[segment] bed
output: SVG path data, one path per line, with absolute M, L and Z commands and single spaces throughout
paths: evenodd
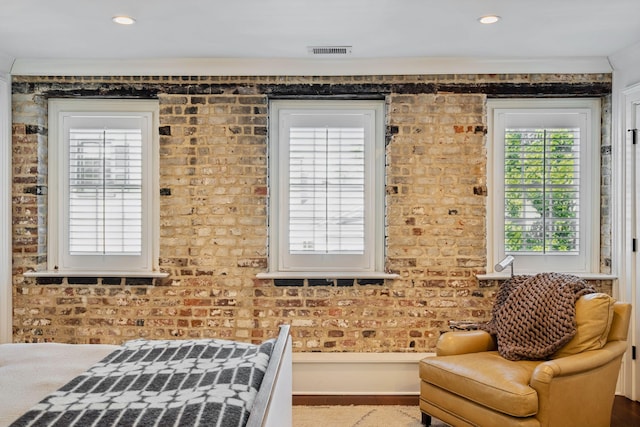
M 291 426 L 291 342 L 288 325 L 281 325 L 277 338 L 256 344 L 224 340 L 131 340 L 122 345 L 38 343 L 0 344 L 0 427 L 13 426 L 86 425 L 92 423 L 105 426 L 158 425 L 273 427 Z

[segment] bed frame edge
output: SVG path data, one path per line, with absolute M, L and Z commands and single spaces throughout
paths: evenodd
M 279 333 L 277 338 L 261 385 L 256 396 L 247 422 L 245 427 L 262 427 L 266 425 L 267 417 L 269 409 L 280 371 L 285 368 L 283 365 L 284 360 L 287 359 L 286 354 L 290 347 L 288 344 L 290 332 L 290 325 L 284 324 L 279 326 Z

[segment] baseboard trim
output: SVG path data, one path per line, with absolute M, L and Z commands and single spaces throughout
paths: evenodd
M 292 395 L 293 405 L 318 406 L 328 405 L 337 406 L 360 405 L 391 405 L 414 406 L 419 404 L 419 396 L 415 395 Z
M 419 360 L 434 354 L 430 353 L 293 353 L 293 395 L 326 396 L 359 396 L 370 395 L 374 397 L 384 395 L 402 396 L 409 395 L 418 396 L 420 391 Z

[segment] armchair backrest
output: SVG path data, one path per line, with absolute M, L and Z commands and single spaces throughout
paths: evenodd
M 581 296 L 575 303 L 575 310 L 576 333 L 572 339 L 555 353 L 551 358 L 554 359 L 601 348 L 611 341 L 623 341 L 627 339 L 630 315 L 630 304 L 617 302 L 610 296 L 604 293 L 592 293 Z

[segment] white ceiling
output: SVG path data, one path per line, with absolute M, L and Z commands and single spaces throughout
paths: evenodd
M 441 60 L 472 58 L 488 61 L 577 60 L 601 60 L 640 41 L 640 0 L 0 0 L 0 56 L 12 64 L 13 73 L 54 64 L 100 63 L 104 65 L 135 63 L 175 64 L 181 61 L 260 61 L 309 62 L 327 60 L 309 57 L 307 46 L 327 45 L 352 46 L 352 53 L 348 58 L 332 59 L 334 65 L 341 61 L 382 64 L 385 60 L 423 61 L 437 58 Z M 132 26 L 118 26 L 110 18 L 118 13 L 136 17 L 137 23 Z M 503 19 L 495 25 L 481 25 L 476 18 L 487 14 L 499 14 Z

